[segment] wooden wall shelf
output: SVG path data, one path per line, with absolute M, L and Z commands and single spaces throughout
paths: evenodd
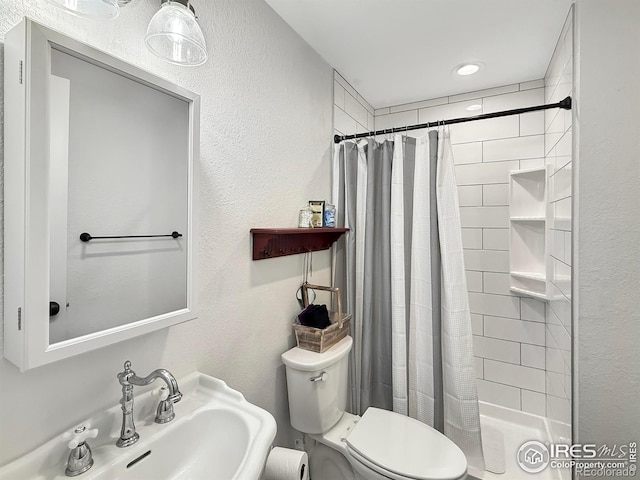
M 316 251 L 326 250 L 348 230 L 347 228 L 255 228 L 250 230 L 253 237 L 253 244 L 252 248 L 253 256 L 253 260 L 257 260 L 297 254 Z

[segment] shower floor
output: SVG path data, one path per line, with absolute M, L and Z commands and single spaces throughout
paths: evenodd
M 523 471 L 516 462 L 517 451 L 523 443 L 532 440 L 536 440 L 543 443 L 552 441 L 548 422 L 546 418 L 483 402 L 480 402 L 481 425 L 483 430 L 483 444 L 490 446 L 485 448 L 485 454 L 487 466 L 494 464 L 502 464 L 501 454 L 496 455 L 495 450 L 496 444 L 502 442 L 502 435 L 504 439 L 504 473 L 495 473 L 488 471 L 481 471 L 472 465 L 469 466 L 469 480 L 565 480 L 570 478 L 570 472 L 548 468 L 537 474 L 530 474 Z M 491 430 L 500 432 L 497 436 Z M 485 437 L 485 431 L 489 436 L 490 438 Z

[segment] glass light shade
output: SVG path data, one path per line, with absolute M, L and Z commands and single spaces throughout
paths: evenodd
M 207 59 L 207 51 L 203 33 L 196 20 L 194 13 L 183 4 L 171 1 L 164 2 L 160 9 L 152 18 L 148 26 L 145 42 L 148 49 L 157 56 L 173 64 L 195 66 L 205 63 Z
M 72 14 L 82 17 L 94 19 L 105 20 L 115 19 L 119 14 L 119 6 L 117 0 L 46 0 L 50 3 Z

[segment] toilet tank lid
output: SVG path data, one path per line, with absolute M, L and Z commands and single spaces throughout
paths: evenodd
M 323 353 L 314 352 L 295 347 L 287 351 L 280 356 L 285 365 L 294 369 L 304 371 L 314 371 L 321 370 L 336 363 L 349 353 L 352 345 L 352 337 L 346 336 L 335 345 Z

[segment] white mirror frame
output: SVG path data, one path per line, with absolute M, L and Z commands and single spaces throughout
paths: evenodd
M 200 97 L 196 94 L 114 57 L 25 18 L 22 22 L 7 33 L 5 40 L 5 107 L 4 236 L 4 356 L 22 371 L 96 349 L 196 318 L 197 306 L 196 270 L 197 246 L 197 171 L 199 152 Z M 49 274 L 50 268 L 48 183 L 49 179 L 48 98 L 52 43 L 58 49 L 165 93 L 186 101 L 189 105 L 188 226 L 186 233 L 187 261 L 187 299 L 186 308 L 53 344 L 49 344 Z

